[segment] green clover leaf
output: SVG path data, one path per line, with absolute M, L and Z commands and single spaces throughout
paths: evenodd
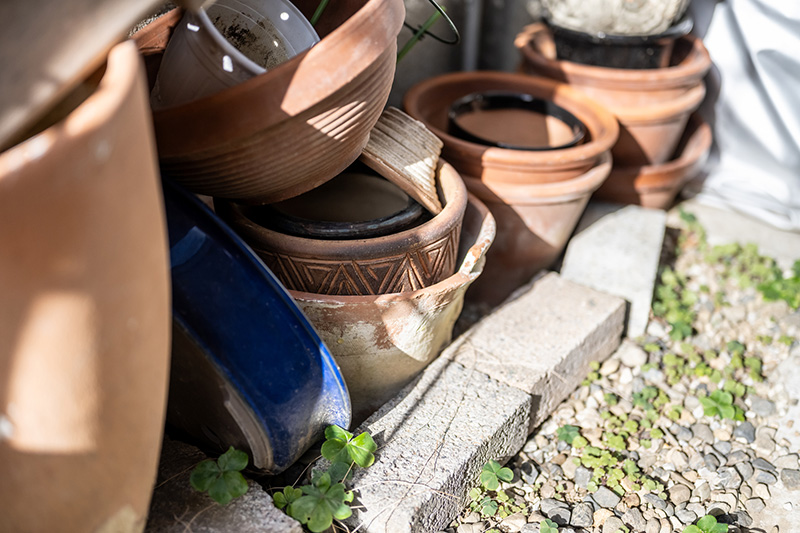
M 248 491 L 248 483 L 239 471 L 247 467 L 248 455 L 231 447 L 215 461 L 211 459 L 204 460 L 195 467 L 190 475 L 190 485 L 199 492 L 208 492 L 209 496 L 220 505 L 225 505 L 233 499 L 241 496 Z

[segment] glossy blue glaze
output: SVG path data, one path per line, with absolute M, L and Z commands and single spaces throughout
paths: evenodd
M 164 192 L 170 247 L 173 295 L 173 374 L 170 387 L 169 422 L 223 452 L 230 445 L 249 450 L 258 467 L 273 474 L 285 469 L 321 436 L 326 426 L 332 424 L 349 427 L 351 410 L 349 396 L 343 379 L 330 353 L 282 285 L 243 241 L 194 196 L 165 179 Z M 267 453 L 257 453 L 255 442 L 262 442 Z

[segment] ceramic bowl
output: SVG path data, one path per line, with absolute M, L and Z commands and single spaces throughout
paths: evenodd
M 274 474 L 287 468 L 333 424 L 348 428 L 351 415 L 350 399 L 340 371 L 327 348 L 282 286 L 254 253 L 198 199 L 167 179 L 163 181 L 170 247 L 173 312 L 173 353 L 167 414 L 168 422 L 221 453 L 231 446 L 247 452 L 255 467 Z

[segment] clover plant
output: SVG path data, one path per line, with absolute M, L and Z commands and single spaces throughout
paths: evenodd
M 231 447 L 216 460 L 207 459 L 199 463 L 190 474 L 190 485 L 199 492 L 206 492 L 216 502 L 221 505 L 225 505 L 235 498 L 247 493 L 248 485 L 241 472 L 248 464 L 248 457 L 246 453 Z

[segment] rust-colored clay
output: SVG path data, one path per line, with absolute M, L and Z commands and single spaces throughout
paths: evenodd
M 322 39 L 318 44 L 276 68 L 231 88 L 187 104 L 157 111 L 153 115 L 160 161 L 164 172 L 194 192 L 252 203 L 271 203 L 294 196 L 318 186 L 342 171 L 359 156 L 388 98 L 395 70 L 396 40 L 404 19 L 404 6 L 402 0 L 337 0 L 329 5 L 316 28 Z M 180 13 L 170 13 L 141 30 L 134 36 L 153 73 L 174 26 L 180 19 Z M 298 0 L 297 7 L 309 17 L 319 2 L 314 0 Z
M 320 240 L 293 236 L 266 228 L 254 222 L 248 215 L 248 208 L 235 203 L 220 201 L 215 202 L 217 212 L 228 222 L 265 262 L 287 288 L 311 293 L 337 295 L 369 295 L 408 292 L 418 290 L 446 279 L 455 272 L 461 223 L 467 200 L 467 191 L 461 178 L 451 165 L 440 162 L 437 181 L 442 190 L 444 209 L 437 215 L 423 224 L 401 232 L 375 238 L 352 240 Z
M 164 420 L 170 348 L 169 264 L 165 224 L 144 72 L 134 43 L 126 42 L 111 50 L 104 75 L 95 91 L 64 119 L 0 155 L 0 352 L 0 462 L 2 466 L 0 530 L 19 532 L 48 531 L 143 531 L 156 472 Z
M 511 73 L 488 71 L 477 71 L 446 74 L 425 80 L 411 88 L 405 95 L 404 106 L 411 116 L 421 121 L 444 141 L 443 156 L 461 173 L 487 182 L 527 184 L 567 180 L 583 174 L 595 166 L 617 140 L 618 124 L 613 115 L 575 89 L 551 80 Z M 587 141 L 575 147 L 542 151 L 513 150 L 487 146 L 459 139 L 447 133 L 447 114 L 451 104 L 457 99 L 472 92 L 500 91 L 525 93 L 554 102 L 574 115 L 585 124 L 588 134 Z
M 637 204 L 647 207 L 665 209 L 670 207 L 681 188 L 687 181 L 695 176 L 707 159 L 712 141 L 711 127 L 697 115 L 693 115 L 679 144 L 676 156 L 665 164 L 636 167 L 620 167 L 615 165 L 608 178 L 595 193 L 595 198 L 612 202 Z
M 664 163 L 672 155 L 686 125 L 689 115 L 697 109 L 705 96 L 704 77 L 711 65 L 710 57 L 701 40 L 691 35 L 683 37 L 676 42 L 670 67 L 655 69 L 618 69 L 586 65 L 555 59 L 555 50 L 550 31 L 543 23 L 527 26 L 517 37 L 515 42 L 523 57 L 521 69 L 530 74 L 541 75 L 570 84 L 598 101 L 617 117 L 621 125 L 619 139 L 612 151 L 615 165 L 634 166 Z

